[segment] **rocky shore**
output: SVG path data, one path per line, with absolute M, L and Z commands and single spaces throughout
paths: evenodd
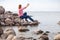
M 25 20 L 21 20 L 18 16 L 18 13 L 14 13 L 10 11 L 6 11 L 5 8 L 4 9 L 1 5 L 0 8 L 0 25 L 5 26 L 13 26 L 22 25 L 26 26 L 24 25 L 38 25 L 40 23 L 36 20 L 37 21 L 33 23 L 24 21 Z
M 30 31 L 31 30 L 27 28 L 29 24 L 29 26 L 34 26 L 34 27 L 40 23 L 36 20 L 35 22 L 26 22 L 25 20 L 21 20 L 18 16 L 17 13 L 14 13 L 10 11 L 6 11 L 2 6 L 0 6 L 0 36 L 0 40 L 49 40 L 49 33 L 51 32 L 47 31 L 45 32 L 42 30 L 38 30 L 38 29 L 33 31 L 32 33 L 40 37 L 36 38 L 35 38 L 31 36 L 32 37 L 27 37 L 26 35 L 26 38 L 24 34 L 23 36 L 22 34 L 17 36 L 17 34 L 13 28 L 11 27 L 13 26 L 17 26 L 18 31 L 21 33 L 25 33 Z M 53 39 L 56 40 L 60 40 L 60 33 L 59 33 L 55 35 Z M 10 26 L 8 27 L 5 28 L 5 25 L 6 26 Z M 60 24 L 60 20 L 59 23 L 57 24 Z M 4 26 L 4 29 L 3 27 L 1 27 L 2 26 Z

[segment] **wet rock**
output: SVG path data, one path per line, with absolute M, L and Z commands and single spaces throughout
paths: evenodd
M 60 21 L 56 24 L 60 25 Z
M 38 39 L 34 39 L 32 40 L 36 40 Z
M 48 31 L 44 32 L 47 33 L 51 33 Z
M 11 28 L 6 28 L 4 32 L 5 34 L 10 35 L 11 34 L 16 35 L 15 31 Z
M 15 37 L 11 40 L 25 40 L 25 38 L 23 37 L 19 37 L 13 36 Z
M 11 40 L 33 40 L 33 38 L 29 37 L 30 38 L 23 37 L 19 37 L 13 36 L 15 37 Z
M 42 40 L 49 40 L 48 36 L 46 35 L 41 35 L 39 39 Z
M 28 39 L 33 39 L 33 37 L 25 37 Z
M 38 34 L 42 34 L 44 32 L 41 30 L 37 30 L 33 32 L 38 35 Z
M 22 26 L 28 26 L 30 24 L 26 22 L 22 22 L 21 25 Z
M 2 5 L 1 7 L 0 5 L 0 14 L 4 14 L 5 10 Z
M 54 36 L 54 40 L 60 40 L 60 34 L 58 34 Z
M 39 23 L 36 19 L 34 22 L 30 22 L 29 25 L 38 25 Z
M 57 33 L 60 34 L 60 32 Z
M 21 32 L 25 32 L 30 30 L 26 28 L 28 27 L 22 26 L 20 27 L 18 27 L 18 30 Z
M 14 36 L 15 35 L 9 35 L 6 40 L 12 40 Z
M 6 25 L 13 25 L 14 23 L 10 18 L 6 18 L 5 21 Z
M 3 33 L 3 30 L 0 26 L 0 38 Z
M 3 33 L 1 36 L 2 39 L 5 39 L 9 36 L 5 33 Z

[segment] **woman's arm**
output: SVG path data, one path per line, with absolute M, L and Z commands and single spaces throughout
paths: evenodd
M 22 10 L 26 9 L 29 5 L 29 3 L 23 8 L 22 9 Z

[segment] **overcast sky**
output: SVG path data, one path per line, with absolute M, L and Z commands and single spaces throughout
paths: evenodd
M 4 7 L 6 10 L 17 11 L 19 3 L 20 5 L 21 3 L 23 7 L 26 6 L 27 3 L 30 3 L 30 6 L 25 10 L 28 11 L 60 11 L 60 0 L 0 0 L 0 5 L 4 6 Z

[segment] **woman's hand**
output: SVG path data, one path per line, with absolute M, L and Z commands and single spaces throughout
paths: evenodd
M 28 3 L 26 7 L 26 8 L 31 4 Z
M 31 5 L 29 4 L 28 2 L 27 6 Z

